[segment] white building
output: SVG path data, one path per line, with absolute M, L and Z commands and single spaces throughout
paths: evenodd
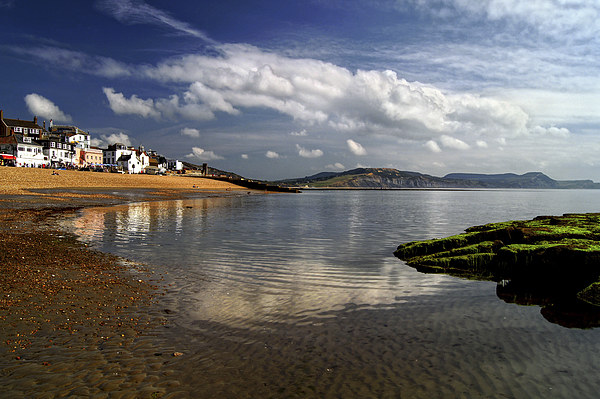
M 15 134 L 14 136 L 16 140 L 16 166 L 29 167 L 37 167 L 48 166 L 48 161 L 43 152 L 43 147 L 37 142 L 30 137 L 19 134 Z
M 167 162 L 167 166 L 168 170 L 179 171 L 183 170 L 183 164 L 181 161 L 177 160 L 168 160 Z
M 66 142 L 62 142 L 58 137 L 50 137 L 39 140 L 39 144 L 43 147 L 43 153 L 50 167 L 64 167 L 71 166 L 77 163 L 76 157 L 76 153 L 74 150 L 73 145 Z
M 123 154 L 118 158 L 116 163 L 118 168 L 123 171 L 130 174 L 134 174 L 143 173 L 144 170 L 143 165 L 140 159 L 135 152 L 128 154 Z
M 114 143 L 116 144 L 109 145 L 107 150 L 103 150 L 103 163 L 110 165 L 116 165 L 119 158 L 123 155 L 129 155 L 132 151 L 127 149 L 127 146 L 121 143 Z

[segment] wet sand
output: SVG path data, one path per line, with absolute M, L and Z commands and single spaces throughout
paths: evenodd
M 163 278 L 142 265 L 93 250 L 57 228 L 57 221 L 73 215 L 80 208 L 93 205 L 107 205 L 132 201 L 227 195 L 248 190 L 224 182 L 180 176 L 127 175 L 72 171 L 60 171 L 57 177 L 50 170 L 0 167 L 0 338 L 0 397 L 21 398 L 80 396 L 85 397 L 161 397 L 168 392 L 175 392 L 179 382 L 170 378 L 166 366 L 180 355 L 175 348 L 152 345 L 151 331 L 165 324 L 166 312 L 157 306 L 157 299 L 166 292 Z

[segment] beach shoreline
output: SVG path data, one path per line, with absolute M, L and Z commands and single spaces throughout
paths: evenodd
M 166 291 L 163 277 L 143 265 L 92 249 L 59 227 L 59 221 L 75 216 L 78 210 L 93 206 L 105 206 L 144 201 L 248 195 L 248 189 L 224 182 L 183 176 L 150 176 L 71 171 L 61 171 L 55 176 L 50 170 L 0 167 L 0 267 L 2 271 L 0 308 L 0 376 L 5 394 L 16 397 L 91 395 L 117 390 L 133 392 L 160 397 L 179 383 L 166 377 L 163 366 L 178 355 L 177 350 L 168 351 L 153 347 L 147 334 L 166 323 L 165 314 L 157 307 L 158 300 Z

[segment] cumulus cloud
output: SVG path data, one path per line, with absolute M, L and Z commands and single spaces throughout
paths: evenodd
M 125 77 L 129 76 L 156 81 L 180 89 L 169 96 L 161 98 L 146 98 L 133 94 L 127 96 L 111 87 L 103 88 L 111 109 L 119 115 L 136 115 L 145 118 L 204 121 L 216 119 L 220 113 L 236 116 L 242 114 L 245 109 L 257 108 L 274 110 L 306 126 L 320 125 L 327 128 L 348 133 L 373 133 L 420 141 L 433 140 L 444 145 L 441 136 L 448 136 L 466 144 L 449 144 L 461 147 L 476 140 L 490 141 L 497 137 L 511 138 L 540 132 L 537 128 L 531 128 L 529 115 L 515 103 L 497 98 L 457 92 L 445 92 L 431 85 L 404 80 L 393 71 L 371 70 L 352 71 L 334 64 L 313 59 L 293 58 L 261 50 L 251 45 L 237 44 L 216 45 L 214 54 L 190 54 L 165 60 L 155 65 L 129 66 L 109 59 L 53 50 L 46 52 L 49 62 L 54 62 L 52 56 L 59 53 L 67 68 L 110 77 Z M 548 128 L 546 136 L 554 136 L 567 133 L 560 127 Z M 308 133 L 304 129 L 289 134 L 300 137 Z M 89 72 L 87 62 L 93 60 L 93 72 Z
M 102 88 L 109 102 L 111 110 L 117 114 L 125 114 L 136 115 L 145 118 L 151 117 L 157 119 L 163 117 L 174 119 L 178 117 L 182 117 L 189 120 L 209 120 L 214 118 L 214 115 L 207 105 L 185 101 L 182 103 L 177 95 L 173 95 L 167 99 L 165 98 L 155 100 L 151 99 L 142 99 L 134 94 L 128 98 L 121 93 L 117 93 L 113 88 Z
M 334 64 L 313 59 L 291 58 L 243 44 L 215 45 L 216 54 L 190 54 L 165 60 L 155 65 L 128 66 L 111 59 L 90 56 L 57 49 L 46 49 L 44 60 L 72 69 L 109 77 L 125 77 L 132 76 L 184 88 L 165 98 L 143 98 L 135 94 L 128 97 L 109 86 L 103 89 L 113 111 L 119 114 L 138 115 L 145 118 L 165 118 L 204 121 L 216 118 L 216 112 L 237 116 L 248 108 L 261 108 L 274 110 L 308 126 L 319 124 L 339 131 L 383 134 L 418 140 L 438 137 L 442 135 L 472 137 L 511 137 L 528 134 L 529 114 L 512 102 L 467 93 L 445 92 L 431 85 L 403 80 L 394 71 L 364 70 L 352 71 Z M 302 136 L 307 132 L 301 130 L 292 134 Z M 58 54 L 61 61 L 54 59 Z
M 208 151 L 203 149 L 199 147 L 192 147 L 192 153 L 189 154 L 184 157 L 189 158 L 194 158 L 198 160 L 204 161 L 208 161 L 224 159 L 225 158 L 216 154 L 212 151 Z
M 342 164 L 338 162 L 335 162 L 337 163 L 327 165 L 326 164 L 325 169 L 342 170 L 346 169 L 344 168 L 346 167 Z
M 200 132 L 198 129 L 190 128 L 184 128 L 179 132 L 183 135 L 188 136 L 194 138 L 199 138 L 200 136 Z
M 276 159 L 280 158 L 280 155 L 276 152 L 270 150 L 266 152 L 265 156 L 268 158 L 272 159 Z
M 175 18 L 164 11 L 152 6 L 141 0 L 100 0 L 96 2 L 96 6 L 99 10 L 103 11 L 112 16 L 120 22 L 126 24 L 146 24 L 155 25 L 167 28 L 183 34 L 199 38 L 212 43 L 214 41 L 208 37 L 202 32 L 192 27 L 188 24 Z
M 300 146 L 300 145 L 296 144 L 296 147 L 300 156 L 306 158 L 317 158 L 323 156 L 323 151 L 319 149 L 309 150 Z
M 459 132 L 481 136 L 502 134 L 507 136 L 525 134 L 529 117 L 521 108 L 510 102 L 466 93 L 445 93 L 434 86 L 402 79 L 394 71 L 358 70 L 354 72 L 333 64 L 313 59 L 296 59 L 264 51 L 253 46 L 240 44 L 224 44 L 216 47 L 219 55 L 192 54 L 165 60 L 154 66 L 139 67 L 139 75 L 164 83 L 188 84 L 188 89 L 182 94 L 174 94 L 189 106 L 203 106 L 211 112 L 223 112 L 235 115 L 241 113 L 244 108 L 266 108 L 280 112 L 307 126 L 321 124 L 337 130 L 351 132 L 374 132 L 408 138 L 438 137 L 443 134 L 455 135 Z
M 303 130 L 296 132 L 291 132 L 290 135 L 293 136 L 300 137 L 304 137 L 308 135 L 306 129 L 303 129 Z
M 130 114 L 145 117 L 159 117 L 160 113 L 156 111 L 153 99 L 148 99 L 144 100 L 134 95 L 127 99 L 122 93 L 116 93 L 114 89 L 104 87 L 103 91 L 107 98 L 108 99 L 111 110 L 117 114 Z
M 50 100 L 36 93 L 32 93 L 27 95 L 26 95 L 24 99 L 29 110 L 32 114 L 43 118 L 52 119 L 58 122 L 72 122 L 72 117 L 62 111 Z
M 127 146 L 131 146 L 132 144 L 131 138 L 126 134 L 122 132 L 106 134 L 100 134 L 99 138 L 95 135 L 92 137 L 91 142 L 92 145 L 98 147 L 106 147 L 113 144 L 118 143 L 123 144 Z
M 534 135 L 547 136 L 551 136 L 556 137 L 565 138 L 569 137 L 570 133 L 569 129 L 563 128 L 558 128 L 554 126 L 547 128 L 540 126 L 535 126 L 531 131 Z
M 482 140 L 477 140 L 476 143 L 477 147 L 482 148 L 488 148 L 488 145 L 486 141 Z
M 439 153 L 442 151 L 438 144 L 434 140 L 430 140 L 426 142 L 424 146 L 430 151 L 434 153 Z
M 349 138 L 346 142 L 348 147 L 353 154 L 361 156 L 362 155 L 366 155 L 367 153 L 364 147 L 359 143 Z
M 470 148 L 468 144 L 461 140 L 450 136 L 444 135 L 440 136 L 440 140 L 443 146 L 449 148 L 460 150 L 466 150 Z
M 244 159 L 249 159 L 249 158 L 248 154 L 241 154 L 241 158 Z

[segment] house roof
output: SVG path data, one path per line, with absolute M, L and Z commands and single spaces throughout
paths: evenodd
M 43 127 L 32 121 L 27 121 L 16 119 L 11 119 L 5 118 L 3 119 L 7 126 L 12 127 L 17 127 L 32 128 L 37 129 L 44 130 Z
M 125 162 L 130 160 L 131 156 L 131 154 L 127 154 L 129 155 L 121 155 L 117 161 L 118 162 Z
M 25 144 L 29 145 L 42 146 L 38 142 L 31 137 L 29 136 L 25 136 L 21 134 L 15 134 L 14 136 L 16 139 L 18 144 Z M 25 141 L 24 138 L 32 139 L 29 141 L 30 140 Z

